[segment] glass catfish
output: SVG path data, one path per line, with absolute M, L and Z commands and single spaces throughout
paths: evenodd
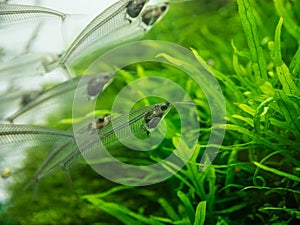
M 138 17 L 144 6 L 149 0 L 119 0 L 97 16 L 91 21 L 77 37 L 67 50 L 62 56 L 60 62 L 63 66 L 67 63 L 72 61 L 80 52 L 92 43 L 98 40 L 105 36 L 121 27 L 123 27 L 130 24 L 134 19 Z
M 7 118 L 8 121 L 12 123 L 16 119 L 38 107 L 42 106 L 43 104 L 48 103 L 56 99 L 57 101 L 57 96 L 61 98 L 69 93 L 73 92 L 75 89 L 84 95 L 87 96 L 88 100 L 91 100 L 107 87 L 110 80 L 112 80 L 112 75 L 105 73 L 101 74 L 89 75 L 84 76 L 85 80 L 81 76 L 68 80 L 53 87 L 49 89 L 44 91 L 25 105 L 18 110 Z
M 171 108 L 171 104 L 167 102 L 161 103 L 136 109 L 132 111 L 129 115 L 121 115 L 113 119 L 109 114 L 98 117 L 95 121 L 87 120 L 81 122 L 72 129 L 75 130 L 74 139 L 58 140 L 48 155 L 34 175 L 32 181 L 28 183 L 27 187 L 31 184 L 35 183 L 37 184 L 39 180 L 52 174 L 61 169 L 66 171 L 70 164 L 77 163 L 83 154 L 86 155 L 92 154 L 100 150 L 102 145 L 106 148 L 111 149 L 121 145 L 121 140 L 129 140 L 133 137 L 148 137 L 157 127 L 160 122 L 167 114 Z M 82 143 L 79 146 L 78 143 Z
M 56 17 L 62 20 L 63 22 L 66 18 L 67 16 L 68 15 L 64 13 L 59 11 L 44 7 L 32 5 L 14 4 L 0 3 L 0 29 L 2 27 L 1 26 L 8 25 L 19 22 L 23 22 L 29 19 L 45 17 Z
M 64 53 L 62 53 L 59 61 L 45 66 L 47 71 L 49 71 L 59 66 L 65 69 L 68 73 L 68 75 L 73 76 L 72 72 L 69 67 L 74 61 L 83 56 L 90 53 L 96 49 L 104 49 L 131 39 L 140 38 L 148 31 L 166 14 L 168 7 L 168 3 L 162 3 L 150 5 L 149 0 L 119 0 L 97 16 L 87 25 L 75 39 Z M 151 19 L 152 15 L 156 18 Z
M 134 39 L 140 38 L 154 26 L 166 13 L 169 6 L 168 2 L 160 3 L 156 3 L 152 5 L 150 0 L 119 0 L 98 15 L 87 25 L 64 52 L 51 56 L 51 60 L 37 59 L 39 61 L 33 61 L 30 66 L 30 68 L 34 68 L 34 71 L 28 70 L 32 72 L 30 73 L 41 74 L 47 73 L 57 68 L 63 68 L 69 77 L 74 77 L 73 72 L 70 67 L 73 62 L 79 58 L 91 53 L 97 49 L 103 49 Z M 15 67 L 22 70 L 22 66 L 15 66 L 16 64 L 12 63 L 13 68 L 2 68 L 5 74 L 9 73 L 16 74 L 13 76 L 20 76 L 20 71 L 13 71 Z M 59 16 L 64 20 L 66 14 L 53 11 L 49 11 L 50 15 Z M 8 4 L 1 3 L 4 9 Z M 29 65 L 24 63 L 23 68 Z M 40 10 L 40 14 L 45 11 Z M 29 5 L 27 10 L 30 10 Z

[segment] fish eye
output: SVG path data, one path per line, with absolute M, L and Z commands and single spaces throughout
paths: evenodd
M 166 4 L 165 6 L 161 6 L 160 8 L 163 13 L 167 8 Z
M 104 122 L 104 118 L 103 117 L 99 117 L 97 120 L 98 123 L 103 123 Z
M 169 105 L 167 104 L 163 105 L 159 108 L 163 111 L 167 110 Z
M 109 75 L 104 75 L 104 78 L 107 79 L 111 76 Z

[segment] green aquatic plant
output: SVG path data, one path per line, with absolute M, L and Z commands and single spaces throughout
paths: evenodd
M 163 64 L 142 63 L 121 71 L 109 88 L 104 91 L 101 101 L 96 105 L 102 110 L 111 105 L 120 88 L 138 77 L 160 74 L 166 77 L 171 77 L 192 96 L 194 101 L 198 104 L 198 115 L 201 126 L 199 139 L 195 152 L 184 168 L 167 180 L 158 184 L 142 187 L 134 187 L 115 184 L 101 177 L 86 165 L 71 172 L 73 183 L 70 190 L 61 172 L 48 178 L 40 185 L 37 202 L 24 207 L 31 198 L 30 192 L 20 195 L 12 201 L 12 206 L 1 211 L 1 219 L 9 224 L 165 224 L 220 224 L 298 224 L 300 220 L 300 193 L 299 189 L 300 173 L 300 105 L 299 52 L 300 28 L 297 22 L 300 14 L 300 3 L 296 0 L 253 1 L 249 0 L 237 0 L 202 3 L 194 1 L 170 6 L 169 14 L 144 38 L 171 41 L 191 49 L 196 59 L 201 63 L 206 62 L 220 83 L 226 102 L 227 124 L 218 124 L 219 129 L 226 129 L 226 133 L 218 155 L 211 165 L 203 171 L 199 171 L 199 162 L 207 143 L 211 127 L 210 114 L 204 95 L 191 80 L 183 76 L 180 71 Z M 142 156 L 138 159 L 159 162 L 178 145 L 178 129 L 180 122 L 176 115 L 165 117 L 168 131 L 162 147 L 148 154 Z M 38 152 L 30 152 L 23 171 L 30 178 L 38 165 L 34 166 L 31 161 L 41 161 L 44 157 Z M 131 151 L 122 151 L 121 157 L 128 163 L 136 161 Z M 11 188 L 14 197 L 24 183 L 20 177 Z M 169 171 L 176 171 L 176 164 L 167 164 L 164 168 Z M 179 156 L 184 157 L 183 153 L 189 149 L 183 142 Z M 54 115 L 50 118 L 52 123 L 62 120 Z M 83 64 L 77 64 L 76 69 L 83 68 Z

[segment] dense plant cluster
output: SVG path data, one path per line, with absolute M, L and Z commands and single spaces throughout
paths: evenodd
M 127 70 L 123 70 L 112 84 L 112 88 L 103 93 L 105 101 L 98 104 L 100 109 L 110 105 L 116 95 L 123 85 L 139 77 L 155 75 L 170 77 L 187 90 L 199 107 L 199 115 L 201 127 L 198 147 L 189 163 L 171 178 L 161 183 L 146 187 L 129 187 L 115 184 L 100 177 L 87 166 L 72 170 L 71 175 L 73 181 L 71 185 L 65 182 L 64 173 L 58 173 L 42 181 L 39 188 L 38 201 L 29 203 L 31 198 L 31 192 L 19 194 L 24 181 L 15 183 L 12 187 L 13 196 L 17 196 L 0 216 L 4 224 L 128 224 L 132 225 L 149 224 L 157 225 L 164 224 L 216 224 L 220 225 L 249 224 L 298 224 L 300 220 L 300 151 L 300 76 L 300 50 L 299 46 L 300 34 L 299 18 L 300 12 L 300 3 L 296 0 L 277 0 L 198 1 L 184 2 L 171 5 L 169 13 L 145 38 L 169 41 L 182 45 L 190 49 L 200 63 L 206 63 L 220 83 L 226 102 L 227 124 L 218 124 L 220 129 L 226 128 L 226 134 L 215 161 L 205 170 L 199 173 L 199 158 L 207 143 L 207 138 L 210 131 L 210 112 L 203 95 L 190 80 L 186 79 L 181 72 L 167 66 L 148 63 L 133 65 Z M 176 141 L 176 136 L 166 136 L 164 148 L 146 156 L 154 161 L 162 159 Z M 43 158 L 40 154 L 30 152 L 24 172 L 29 178 L 36 168 L 31 162 Z M 175 129 L 180 123 L 175 119 L 165 117 L 167 125 Z M 74 66 L 79 72 L 86 62 Z M 135 160 L 130 153 L 121 156 L 128 157 L 128 161 Z M 53 115 L 48 122 L 60 121 Z M 60 123 L 58 127 L 65 128 L 66 124 Z

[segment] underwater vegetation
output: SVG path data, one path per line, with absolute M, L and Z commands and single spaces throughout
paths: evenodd
M 171 224 L 190 225 L 215 224 L 219 225 L 252 224 L 300 224 L 300 218 L 300 35 L 300 2 L 296 0 L 221 0 L 167 1 L 121 1 L 113 5 L 81 29 L 72 41 L 59 52 L 33 52 L 35 46 L 30 44 L 15 65 L 9 63 L 15 53 L 4 48 L 0 53 L 0 81 L 9 84 L 7 88 L 1 86 L 1 107 L 0 146 L 1 188 L 5 189 L 9 198 L 0 201 L 0 224 L 107 224 L 154 225 Z M 118 69 L 112 68 L 96 59 L 122 43 L 140 39 L 170 42 L 184 47 L 192 57 L 173 57 L 169 49 L 159 49 L 157 56 L 165 61 L 136 62 Z M 148 176 L 139 177 L 138 170 L 132 173 L 136 179 L 116 174 L 109 159 L 91 154 L 91 159 L 84 156 L 99 147 L 97 138 L 101 139 L 112 155 L 125 164 L 148 166 L 160 162 L 172 155 L 176 156 L 174 163 L 164 163 L 161 170 L 143 170 Z M 59 23 L 64 23 L 71 15 L 60 10 L 39 6 L 25 6 L 26 16 L 8 17 L 2 21 L 0 9 L 0 31 L 8 28 L 6 22 L 49 17 Z M 172 101 L 155 95 L 158 91 L 174 94 L 169 81 L 174 82 L 191 97 Z M 36 88 L 23 89 L 21 84 L 29 84 L 36 79 L 40 81 L 53 71 L 60 71 L 60 79 L 41 84 Z M 161 141 L 151 151 L 135 151 L 131 149 L 139 146 L 137 139 L 148 139 Z M 200 86 L 179 67 L 190 69 L 198 76 L 195 63 L 201 65 L 201 79 L 205 87 Z M 112 108 L 118 96 L 128 84 L 131 89 L 119 102 L 120 113 L 114 116 Z M 214 122 L 213 113 L 224 100 L 226 111 L 218 122 Z M 206 72 L 216 78 L 220 89 L 203 78 Z M 94 165 L 98 165 L 116 179 L 111 180 L 96 171 Z M 22 77 L 19 70 L 24 62 L 28 66 L 27 59 L 36 66 L 23 68 L 28 77 Z M 222 136 L 222 142 L 210 143 L 211 133 Z M 205 158 L 207 149 L 219 149 L 213 158 Z M 197 138 L 193 145 L 181 140 L 182 135 L 189 140 L 195 133 Z M 210 96 L 218 96 L 218 89 L 225 99 L 213 99 L 215 104 L 211 107 Z M 131 106 L 137 95 L 140 101 L 134 102 L 134 109 L 127 113 L 124 106 Z M 20 155 L 22 151 L 22 160 L 12 161 L 11 155 Z M 183 126 L 181 121 L 187 118 L 187 124 L 193 124 L 192 129 Z M 171 174 L 168 179 L 160 180 L 165 171 Z M 83 101 L 73 102 L 74 96 Z M 117 137 L 125 141 L 117 144 Z M 191 145 L 195 147 L 190 158 Z M 115 120 L 116 130 L 111 129 Z M 180 169 L 180 161 L 186 161 Z M 185 110 L 182 118 L 181 107 Z M 13 10 L 21 10 L 14 5 Z

